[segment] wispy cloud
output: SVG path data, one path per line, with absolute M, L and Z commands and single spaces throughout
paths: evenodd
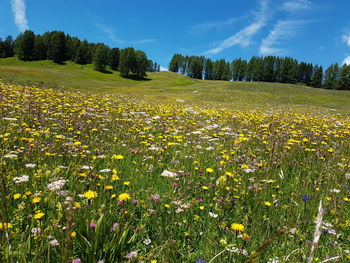
M 305 23 L 310 23 L 310 21 L 302 20 L 286 20 L 282 21 L 279 21 L 270 32 L 268 36 L 262 41 L 259 51 L 261 55 L 265 55 L 270 54 L 277 55 L 285 52 L 286 50 L 285 49 L 277 48 L 276 45 L 281 44 L 279 43 L 283 40 L 289 39 L 296 35 L 297 31 L 299 31 L 303 25 L 307 24 Z
M 344 65 L 345 64 L 350 65 L 350 56 L 349 56 L 345 58 L 342 64 Z
M 28 29 L 28 22 L 26 18 L 25 9 L 26 9 L 25 0 L 11 0 L 12 10 L 14 15 L 15 21 L 15 23 L 20 31 L 22 32 Z
M 268 0 L 260 0 L 260 7 L 258 11 L 254 14 L 254 22 L 244 28 L 235 34 L 221 42 L 218 46 L 205 52 L 204 55 L 212 55 L 217 54 L 221 52 L 225 49 L 229 48 L 236 45 L 239 45 L 243 47 L 246 47 L 250 45 L 252 37 L 260 30 L 265 26 L 268 18 Z
M 229 26 L 233 24 L 238 20 L 241 18 L 239 18 L 233 17 L 235 18 L 230 18 L 226 20 L 222 21 L 210 22 L 203 23 L 195 25 L 190 28 L 190 33 L 198 34 L 199 33 L 204 33 L 211 29 L 225 27 L 225 26 Z
M 345 34 L 347 35 L 343 35 L 342 38 L 345 43 L 349 46 L 350 46 L 350 34 Z
M 149 43 L 157 41 L 156 39 L 151 39 L 133 40 L 122 40 L 117 37 L 113 28 L 107 25 L 106 25 L 98 23 L 95 24 L 98 29 L 107 34 L 108 38 L 113 42 L 117 44 L 125 45 L 130 44 L 142 44 Z
M 305 9 L 303 10 L 310 9 L 312 6 L 312 2 L 308 0 L 291 0 L 293 1 L 288 1 L 284 3 L 281 7 L 281 9 L 290 12 L 294 12 L 299 11 Z

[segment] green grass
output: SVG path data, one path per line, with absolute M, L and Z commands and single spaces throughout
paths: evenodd
M 195 80 L 185 76 L 169 72 L 153 73 L 148 74 L 148 80 L 142 81 L 121 78 L 118 72 L 112 70 L 110 75 L 94 71 L 92 65 L 81 66 L 69 61 L 64 65 L 57 65 L 50 61 L 23 62 L 15 58 L 0 59 L 0 78 L 9 81 L 14 81 L 21 84 L 33 84 L 51 87 L 64 87 L 73 89 L 90 91 L 94 93 L 128 95 L 141 98 L 145 97 L 153 101 L 174 102 L 179 99 L 191 103 L 233 108 L 253 108 L 292 109 L 304 112 L 309 111 L 331 111 L 350 112 L 350 92 L 319 89 L 298 85 L 258 82 L 236 82 Z

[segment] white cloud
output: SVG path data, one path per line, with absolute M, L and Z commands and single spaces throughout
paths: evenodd
M 11 0 L 12 10 L 15 18 L 15 22 L 19 30 L 22 32 L 28 29 L 28 22 L 26 18 L 25 11 L 26 7 L 25 2 L 25 0 Z
M 345 64 L 350 65 L 350 56 L 349 56 L 345 58 L 342 64 L 344 65 Z
M 268 16 L 268 0 L 260 0 L 260 7 L 259 11 L 255 15 L 254 22 L 244 28 L 232 36 L 223 41 L 215 48 L 209 50 L 204 53 L 206 55 L 217 54 L 228 48 L 233 46 L 238 45 L 245 47 L 249 46 L 251 42 L 251 38 L 261 29 L 265 26 Z
M 193 33 L 204 33 L 209 30 L 215 28 L 220 28 L 222 27 L 231 25 L 235 23 L 238 19 L 239 18 L 231 18 L 223 21 L 211 22 L 210 22 L 198 24 L 191 27 L 190 32 Z
M 300 28 L 303 25 L 309 22 L 310 21 L 298 20 L 285 20 L 283 21 L 279 21 L 270 32 L 268 36 L 262 41 L 259 51 L 261 55 L 271 54 L 278 55 L 276 54 L 281 54 L 284 50 L 285 49 L 276 48 L 275 46 L 279 44 L 281 40 L 292 38 Z
M 160 70 L 161 72 L 165 71 L 169 71 L 168 68 L 166 68 L 162 66 L 160 66 Z
M 291 0 L 293 1 L 288 1 L 283 4 L 281 8 L 283 10 L 290 12 L 297 12 L 295 11 L 310 9 L 312 5 L 311 1 L 307 0 Z
M 134 40 L 122 40 L 118 38 L 115 34 L 114 29 L 109 26 L 102 24 L 96 23 L 97 28 L 101 30 L 103 32 L 107 34 L 108 38 L 112 41 L 117 44 L 125 44 L 123 45 L 132 44 L 142 44 L 149 43 L 157 41 L 156 39 L 152 39 Z
M 345 43 L 349 46 L 350 46 L 350 34 L 346 35 L 343 35 L 342 38 Z

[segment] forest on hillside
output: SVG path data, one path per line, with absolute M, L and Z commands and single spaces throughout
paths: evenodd
M 27 61 L 51 60 L 56 63 L 62 64 L 66 61 L 71 61 L 83 65 L 93 63 L 95 70 L 102 72 L 107 72 L 107 65 L 113 70 L 119 70 L 121 76 L 126 77 L 135 76 L 141 78 L 146 77 L 146 72 L 155 72 L 160 70 L 160 65 L 147 58 L 146 52 L 140 50 L 136 50 L 131 47 L 120 49 L 116 47 L 111 48 L 103 43 L 91 43 L 86 40 L 81 40 L 77 37 L 73 37 L 61 31 L 55 31 L 47 32 L 41 35 L 37 34 L 30 30 L 26 30 L 13 40 L 12 36 L 8 36 L 5 40 L 0 40 L 0 58 L 16 56 L 21 60 Z
M 295 59 L 289 57 L 267 56 L 258 57 L 254 56 L 249 61 L 239 58 L 230 62 L 223 59 L 215 60 L 210 59 L 203 56 L 184 56 L 180 54 L 175 54 L 172 58 L 169 65 L 169 70 L 173 72 L 184 74 L 192 78 L 198 79 L 236 81 L 254 81 L 275 82 L 295 84 L 302 84 L 318 88 L 342 90 L 350 90 L 350 65 L 345 64 L 341 67 L 337 63 L 331 64 L 324 72 L 322 66 L 304 62 L 299 62 Z

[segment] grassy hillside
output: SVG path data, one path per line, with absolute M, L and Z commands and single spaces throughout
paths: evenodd
M 191 79 L 185 76 L 169 72 L 153 73 L 148 73 L 148 80 L 139 81 L 121 78 L 118 72 L 112 70 L 110 75 L 94 71 L 92 65 L 81 66 L 68 61 L 65 65 L 57 65 L 50 61 L 22 62 L 15 58 L 0 59 L 0 78 L 9 81 L 14 81 L 21 84 L 34 83 L 52 87 L 63 87 L 100 93 L 129 95 L 139 97 L 146 97 L 151 100 L 160 101 L 176 102 L 176 100 L 184 100 L 189 103 L 217 105 L 221 107 L 256 108 L 278 108 L 287 109 L 292 108 L 304 111 L 313 110 L 350 112 L 350 92 L 318 89 L 299 85 L 282 84 L 278 83 L 248 82 L 204 81 Z

